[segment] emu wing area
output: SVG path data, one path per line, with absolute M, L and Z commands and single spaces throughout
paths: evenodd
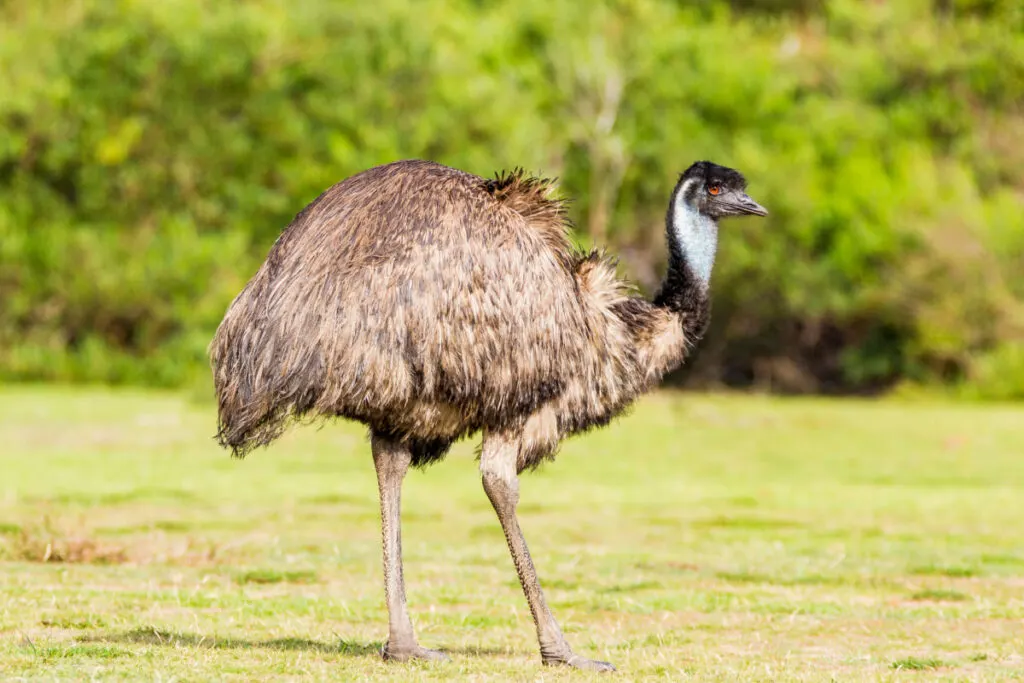
M 590 336 L 572 270 L 574 261 L 561 214 L 535 183 L 517 192 L 514 182 L 498 191 L 479 177 L 427 162 L 401 162 L 365 171 L 331 188 L 300 213 L 274 246 L 265 264 L 230 308 L 211 349 L 221 402 L 222 440 L 240 452 L 275 438 L 289 417 L 311 412 L 360 419 L 376 430 L 419 441 L 449 441 L 477 428 L 513 424 L 559 394 Z

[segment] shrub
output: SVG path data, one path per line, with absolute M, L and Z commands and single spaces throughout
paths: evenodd
M 295 212 L 333 182 L 372 165 L 404 157 L 426 157 L 484 175 L 518 165 L 561 178 L 583 241 L 610 242 L 624 253 L 627 270 L 651 288 L 662 260 L 665 200 L 678 173 L 696 158 L 710 158 L 746 171 L 753 194 L 772 210 L 769 220 L 727 224 L 715 278 L 715 326 L 682 379 L 793 391 L 864 391 L 887 387 L 899 380 L 959 384 L 969 396 L 1021 397 L 1024 378 L 1019 350 L 1024 344 L 1024 15 L 1016 2 L 961 0 L 894 3 L 767 1 L 676 3 L 665 0 L 589 3 L 538 0 L 493 4 L 459 0 L 382 0 L 368 4 L 263 0 L 229 3 L 84 0 L 71 6 L 19 0 L 0 4 L 0 68 L 6 92 L 0 100 L 0 376 L 17 378 L 180 385 L 205 372 L 205 346 L 226 307 Z

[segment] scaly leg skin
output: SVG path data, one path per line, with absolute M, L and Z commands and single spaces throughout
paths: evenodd
M 565 639 L 547 605 L 531 558 L 517 519 L 516 512 L 519 496 L 517 465 L 519 441 L 515 435 L 490 432 L 485 435 L 480 460 L 483 487 L 496 512 L 504 532 L 522 587 L 527 599 L 537 630 L 543 663 L 547 665 L 565 665 L 579 669 L 599 671 L 614 671 L 615 667 L 606 662 L 587 659 L 574 654 Z
M 421 647 L 416 640 L 412 623 L 407 610 L 401 551 L 401 531 L 400 510 L 402 482 L 411 462 L 411 453 L 407 447 L 374 434 L 371 441 L 374 463 L 378 479 L 381 509 L 385 592 L 389 615 L 389 637 L 383 651 L 384 660 L 403 662 L 413 659 L 448 661 L 449 657 L 442 652 Z

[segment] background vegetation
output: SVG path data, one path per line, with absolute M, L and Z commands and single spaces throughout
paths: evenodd
M 3 377 L 177 385 L 205 376 L 205 347 L 221 315 L 291 217 L 331 183 L 366 167 L 404 157 L 426 157 L 484 175 L 515 165 L 561 177 L 583 240 L 611 244 L 622 254 L 624 270 L 650 289 L 663 262 L 663 212 L 675 176 L 697 157 L 742 168 L 771 218 L 727 225 L 715 280 L 715 323 L 687 380 L 788 391 L 864 391 L 904 381 L 947 384 L 976 397 L 1024 397 L 1024 6 L 1014 0 L 913 0 L 882 2 L 791 0 L 577 2 L 550 0 L 484 3 L 467 0 L 377 0 L 373 3 L 266 0 L 222 4 L 205 0 L 80 0 L 75 3 L 0 1 L 0 373 Z

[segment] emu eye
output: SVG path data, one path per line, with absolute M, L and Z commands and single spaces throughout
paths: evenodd
M 720 194 L 721 190 L 721 186 L 718 184 L 709 185 L 707 189 L 708 193 L 714 196 Z

